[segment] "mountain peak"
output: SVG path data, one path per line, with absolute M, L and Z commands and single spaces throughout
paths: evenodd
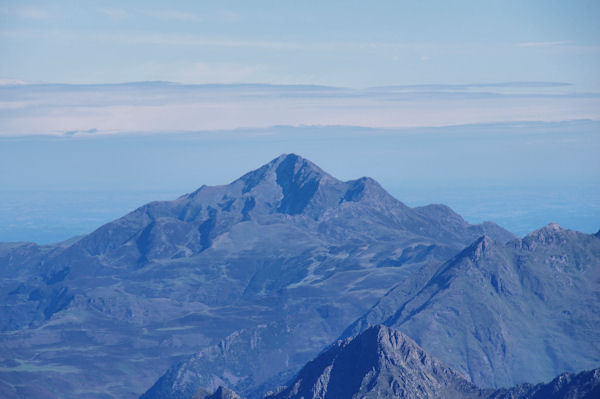
M 259 168 L 244 175 L 235 182 L 243 182 L 242 194 L 250 192 L 259 185 L 266 185 L 270 187 L 267 191 L 274 192 L 279 192 L 284 195 L 277 211 L 284 213 L 297 214 L 302 212 L 310 200 L 317 191 L 322 181 L 339 182 L 310 161 L 298 155 L 293 154 L 283 154 Z
M 550 244 L 554 242 L 562 242 L 565 238 L 565 234 L 570 230 L 566 230 L 556 223 L 549 223 L 549 224 L 533 232 L 528 234 L 524 239 L 531 242 L 532 240 L 546 244 Z
M 329 176 L 328 174 L 315 164 L 309 160 L 301 156 L 294 153 L 283 153 L 265 165 L 270 169 L 275 171 L 279 170 L 280 172 L 284 169 L 296 172 L 303 170 L 308 173 L 324 176 Z
M 343 341 L 339 341 L 304 367 L 289 387 L 270 398 L 279 399 L 317 398 L 336 398 L 341 399 L 357 397 L 398 397 L 408 399 L 442 397 L 451 398 L 466 397 L 477 390 L 465 378 L 429 355 L 411 339 L 400 331 L 376 324 L 357 336 Z
M 419 346 L 413 340 L 399 330 L 393 329 L 382 324 L 377 324 L 369 328 L 359 335 L 360 339 L 373 340 L 384 351 L 394 350 L 396 348 L 403 350 L 408 346 L 417 348 Z
M 280 186 L 283 196 L 278 211 L 284 213 L 293 214 L 297 214 L 301 213 L 317 191 L 322 179 L 326 178 L 333 179 L 313 163 L 294 154 L 284 155 L 277 158 L 277 166 L 275 170 L 277 184 Z
M 562 228 L 559 224 L 552 222 L 545 226 L 528 234 L 528 236 L 538 236 L 541 234 L 553 234 L 562 232 L 566 231 L 566 230 Z
M 466 255 L 471 258 L 471 260 L 475 261 L 479 261 L 489 250 L 494 244 L 493 240 L 485 234 L 484 234 L 475 241 L 468 247 L 463 251 L 462 255 Z
M 564 230 L 559 224 L 552 222 L 538 230 L 539 231 L 551 231 L 555 232 L 564 231 Z

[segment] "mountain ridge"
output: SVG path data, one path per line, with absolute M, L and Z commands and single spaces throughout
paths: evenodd
M 13 386 L 29 380 L 27 396 L 37 397 L 47 390 L 69 396 L 68 392 L 87 390 L 134 398 L 153 384 L 166 368 L 201 353 L 203 357 L 190 366 L 189 390 L 207 381 L 242 389 L 243 394 L 286 378 L 341 333 L 347 325 L 369 309 L 393 285 L 402 280 L 412 288 L 419 286 L 439 265 L 481 234 L 485 227 L 469 224 L 446 209 L 447 221 L 431 208 L 413 210 L 391 196 L 372 179 L 362 178 L 345 182 L 335 179 L 309 161 L 294 154 L 285 154 L 223 186 L 203 186 L 174 200 L 149 203 L 101 227 L 72 243 L 40 247 L 32 244 L 0 246 L 0 316 L 0 345 L 11 358 L 0 358 L 0 377 Z M 63 372 L 45 373 L 34 371 L 49 365 L 59 365 L 54 370 L 77 370 L 78 382 Z M 504 242 L 515 236 L 498 226 L 496 237 Z M 257 358 L 266 359 L 259 368 L 247 367 Z M 168 389 L 184 386 L 176 379 L 165 384 Z M 5 397 L 17 396 L 12 388 L 6 388 Z M 122 369 L 120 374 L 107 365 L 117 363 Z M 304 332 L 307 328 L 314 332 L 309 338 Z
M 442 265 L 418 293 L 409 296 L 401 289 L 392 289 L 369 311 L 347 329 L 341 337 L 354 335 L 371 325 L 380 323 L 402 329 L 419 338 L 419 343 L 431 353 L 466 375 L 478 385 L 488 387 L 512 386 L 526 381 L 535 382 L 550 378 L 564 371 L 574 372 L 592 368 L 600 362 L 600 335 L 596 332 L 600 326 L 600 303 L 595 295 L 600 283 L 597 276 L 600 269 L 600 243 L 595 236 L 564 229 L 553 223 L 524 237 L 501 244 L 483 236 Z
M 432 399 L 436 398 L 455 399 L 566 399 L 591 399 L 600 393 L 600 368 L 575 374 L 563 373 L 548 383 L 532 384 L 524 384 L 505 389 L 482 389 L 469 382 L 466 378 L 429 354 L 414 341 L 400 331 L 380 325 L 375 325 L 365 330 L 357 336 L 337 341 L 304 366 L 287 387 L 281 387 L 274 392 L 265 394 L 265 399 L 342 399 L 365 398 Z

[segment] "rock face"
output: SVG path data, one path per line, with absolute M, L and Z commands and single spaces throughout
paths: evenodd
M 399 331 L 381 325 L 377 325 L 369 328 L 356 337 L 338 341 L 305 366 L 291 382 L 288 387 L 284 387 L 276 393 L 267 395 L 264 399 L 350 399 L 367 398 L 390 399 L 435 399 L 439 398 L 452 399 L 472 398 L 491 399 L 591 399 L 600 397 L 600 368 L 575 374 L 564 373 L 548 383 L 541 383 L 536 385 L 524 384 L 508 389 L 481 389 L 470 383 L 467 379 L 427 353 L 411 339 Z
M 563 229 L 555 224 L 551 224 L 521 239 L 516 239 L 505 244 L 496 242 L 488 237 L 482 237 L 443 265 L 414 296 L 401 285 L 391 290 L 372 309 L 346 330 L 344 336 L 352 336 L 377 323 L 397 328 L 416 338 L 417 342 L 430 353 L 470 378 L 472 382 L 484 387 L 504 387 L 526 382 L 546 381 L 565 371 L 578 371 L 597 367 L 600 363 L 600 243 L 598 237 Z
M 269 399 L 325 399 L 380 398 L 419 399 L 438 398 L 480 398 L 480 391 L 459 374 L 428 354 L 411 339 L 402 333 L 378 324 L 366 330 L 355 338 L 337 342 L 304 367 L 288 387 L 277 394 L 268 396 Z
M 0 244 L 0 331 L 0 397 L 54 397 L 59 396 L 135 398 L 151 386 L 170 364 L 186 365 L 178 372 L 174 367 L 146 396 L 192 395 L 200 385 L 212 391 L 220 385 L 229 386 L 246 396 L 265 385 L 283 381 L 336 337 L 392 287 L 400 283 L 408 294 L 417 292 L 443 262 L 484 233 L 503 243 L 515 237 L 495 224 L 470 225 L 448 208 L 438 205 L 410 209 L 383 190 L 373 179 L 363 178 L 342 183 L 307 160 L 292 154 L 281 156 L 225 186 L 202 187 L 173 201 L 149 203 L 73 242 L 50 246 L 27 244 Z

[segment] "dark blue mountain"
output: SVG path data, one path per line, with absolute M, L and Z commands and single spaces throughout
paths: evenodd
M 169 373 L 151 392 L 194 392 L 200 385 L 214 391 L 220 384 L 232 387 L 245 395 L 271 383 L 284 381 L 316 354 L 395 285 L 403 282 L 408 293 L 419 289 L 444 262 L 484 233 L 503 243 L 516 237 L 492 223 L 470 225 L 444 205 L 410 208 L 389 195 L 377 182 L 366 177 L 342 183 L 307 160 L 293 154 L 283 155 L 227 185 L 200 188 L 175 200 L 149 203 L 79 239 L 58 245 L 0 244 L 0 397 L 57 397 L 136 397 L 154 384 L 168 367 L 191 357 L 203 359 L 184 374 Z

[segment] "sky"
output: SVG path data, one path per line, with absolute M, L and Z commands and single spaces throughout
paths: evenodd
M 592 234 L 600 228 L 600 4 L 596 1 L 571 0 L 489 1 L 169 1 L 0 1 L 0 241 L 56 242 L 89 231 L 149 201 L 175 198 L 204 184 L 224 184 L 285 152 L 304 156 L 345 181 L 365 175 L 375 178 L 396 197 L 412 206 L 446 202 L 471 222 L 494 220 L 521 236 L 551 221 Z
M 600 27 L 600 3 L 594 0 L 468 1 L 305 1 L 301 2 L 259 1 L 63 1 L 39 2 L 1 0 L 0 5 L 0 76 L 4 79 L 59 83 L 115 83 L 158 80 L 185 83 L 233 83 L 312 84 L 358 88 L 377 86 L 423 84 L 453 84 L 528 81 L 569 82 L 579 91 L 600 91 Z

